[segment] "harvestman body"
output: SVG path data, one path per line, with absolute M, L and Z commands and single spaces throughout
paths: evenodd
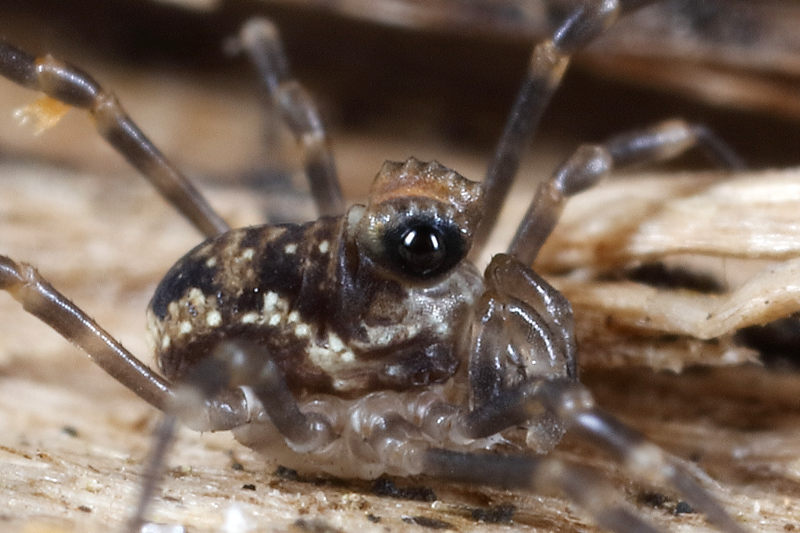
M 707 493 L 663 451 L 594 406 L 590 392 L 579 383 L 571 308 L 565 298 L 528 267 L 555 224 L 566 198 L 596 183 L 617 165 L 668 158 L 698 144 L 729 167 L 739 163 L 726 147 L 704 129 L 675 120 L 578 149 L 538 191 L 507 253 L 495 255 L 482 277 L 466 256 L 485 245 L 528 141 L 572 54 L 612 24 L 617 16 L 648 1 L 589 1 L 581 3 L 552 37 L 535 47 L 528 70 L 484 183 L 472 182 L 436 162 L 387 162 L 375 178 L 368 204 L 344 209 L 332 159 L 315 107 L 298 83 L 290 79 L 275 28 L 260 20 L 244 26 L 239 43 L 258 67 L 275 102 L 306 151 L 305 166 L 322 219 L 302 225 L 263 226 L 231 230 L 176 168 L 148 141 L 115 100 L 88 75 L 49 56 L 35 58 L 6 43 L 0 43 L 0 75 L 70 105 L 90 111 L 101 134 L 135 166 L 208 238 L 169 270 L 152 299 L 147 318 L 163 378 L 144 365 L 30 267 L 0 255 L 0 285 L 32 313 L 86 351 L 106 371 L 152 405 L 201 430 L 232 430 L 239 440 L 290 467 L 354 477 L 425 474 L 451 480 L 534 490 L 556 487 L 587 509 L 600 525 L 623 532 L 654 530 L 613 498 L 613 491 L 589 471 L 551 457 L 524 454 L 525 448 L 547 453 L 570 430 L 616 456 L 629 470 L 653 483 L 671 483 L 723 530 L 743 531 Z M 519 456 L 486 454 L 500 439 L 520 447 Z M 187 402 L 185 390 L 201 393 Z

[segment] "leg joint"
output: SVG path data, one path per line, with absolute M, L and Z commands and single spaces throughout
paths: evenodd
M 0 256 L 0 289 L 9 291 L 14 297 L 20 286 L 21 286 L 25 283 L 25 277 L 22 273 L 19 265 L 9 258 L 5 256 Z
M 95 105 L 95 101 L 102 92 L 101 87 L 87 74 L 80 70 L 50 56 L 50 54 L 36 59 L 35 68 L 38 84 L 38 89 L 48 95 L 69 105 L 80 108 L 89 109 Z

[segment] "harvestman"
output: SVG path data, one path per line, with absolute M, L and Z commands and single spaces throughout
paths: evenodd
M 276 30 L 267 22 L 255 20 L 244 25 L 238 42 L 257 67 L 278 109 L 305 149 L 305 167 L 321 219 L 301 225 L 262 226 L 231 230 L 186 178 L 147 139 L 112 96 L 85 73 L 50 56 L 33 57 L 7 43 L 0 43 L 0 75 L 92 115 L 99 133 L 149 180 L 208 239 L 186 254 L 165 276 L 152 299 L 147 315 L 163 377 L 143 364 L 29 266 L 0 255 L 0 284 L 30 312 L 87 352 L 99 366 L 150 404 L 201 431 L 233 430 L 237 439 L 290 467 L 356 477 L 424 474 L 448 480 L 530 490 L 555 487 L 582 506 L 604 527 L 622 532 L 655 530 L 613 498 L 613 489 L 588 470 L 550 456 L 524 454 L 524 448 L 547 453 L 570 430 L 613 455 L 634 474 L 654 484 L 671 483 L 722 529 L 736 533 L 744 530 L 664 451 L 595 406 L 589 391 L 579 382 L 570 304 L 529 267 L 557 221 L 566 198 L 592 186 L 617 166 L 665 159 L 698 145 L 724 165 L 738 167 L 736 156 L 704 128 L 675 120 L 580 148 L 540 186 L 507 252 L 495 255 L 482 276 L 466 258 L 484 246 L 509 189 L 526 146 L 573 53 L 607 29 L 619 15 L 650 2 L 646 0 L 583 1 L 551 36 L 534 48 L 526 75 L 483 183 L 476 183 L 435 162 L 386 163 L 375 178 L 368 204 L 345 209 L 326 137 L 312 100 L 290 75 Z M 485 454 L 503 438 L 520 446 L 519 455 Z M 185 384 L 200 397 L 186 402 Z M 133 528 L 143 520 L 143 506 L 134 517 Z M 28 112 L 47 113 L 35 103 Z

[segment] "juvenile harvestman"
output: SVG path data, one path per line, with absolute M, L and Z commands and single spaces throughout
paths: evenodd
M 647 0 L 597 0 L 580 3 L 548 40 L 538 44 L 483 183 L 474 183 L 436 162 L 386 162 L 374 181 L 368 203 L 345 209 L 326 136 L 312 101 L 290 74 L 276 30 L 267 22 L 253 19 L 242 28 L 238 43 L 258 69 L 284 120 L 304 147 L 306 171 L 321 218 L 313 223 L 231 229 L 191 184 L 145 137 L 112 96 L 82 71 L 48 56 L 35 58 L 9 44 L 0 42 L 0 73 L 12 81 L 90 113 L 100 134 L 148 179 L 208 239 L 181 258 L 160 283 L 147 312 L 162 377 L 143 364 L 29 266 L 0 255 L 0 285 L 25 308 L 82 349 L 104 370 L 147 402 L 199 431 L 231 430 L 239 441 L 292 468 L 360 478 L 422 474 L 446 480 L 536 491 L 556 488 L 587 510 L 600 525 L 619 532 L 656 530 L 614 499 L 614 490 L 590 471 L 552 456 L 524 454 L 525 448 L 545 454 L 569 431 L 611 454 L 634 475 L 656 485 L 672 484 L 724 531 L 744 531 L 677 461 L 596 406 L 588 390 L 579 382 L 571 307 L 563 296 L 529 268 L 557 221 L 566 198 L 594 185 L 618 166 L 666 159 L 698 145 L 724 166 L 738 167 L 738 159 L 708 130 L 676 119 L 580 148 L 539 188 L 506 253 L 495 254 L 482 277 L 466 258 L 484 247 L 519 166 L 519 160 L 573 53 L 611 26 L 619 15 L 651 2 Z M 486 453 L 502 442 L 520 450 L 514 455 Z M 141 508 L 133 518 L 134 529 L 144 519 Z

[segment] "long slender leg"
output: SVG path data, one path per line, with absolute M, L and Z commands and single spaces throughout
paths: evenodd
M 321 448 L 335 438 L 330 422 L 324 417 L 316 413 L 304 413 L 300 411 L 299 405 L 289 387 L 281 370 L 263 348 L 254 344 L 236 341 L 225 341 L 218 346 L 210 363 L 217 365 L 218 370 L 208 374 L 212 376 L 225 376 L 226 387 L 248 387 L 260 403 L 270 421 L 284 437 L 288 445 L 295 451 L 301 453 Z M 192 379 L 197 382 L 206 373 L 200 368 L 200 373 L 194 372 L 201 377 Z
M 295 136 L 303 146 L 306 174 L 311 186 L 311 191 L 320 215 L 338 215 L 344 212 L 344 203 L 333 157 L 322 120 L 311 96 L 298 81 L 292 78 L 278 31 L 272 23 L 264 19 L 250 19 L 241 29 L 239 37 L 239 44 L 247 54 L 257 70 L 273 101 Z
M 702 148 L 713 161 L 729 169 L 744 168 L 742 161 L 724 142 L 702 125 L 690 124 L 680 120 L 669 120 L 644 129 L 615 136 L 598 145 L 587 144 L 579 147 L 577 151 L 560 166 L 549 180 L 540 185 L 509 247 L 508 253 L 514 256 L 524 264 L 532 265 L 541 247 L 556 225 L 568 197 L 590 188 L 608 175 L 613 169 L 633 164 L 650 163 L 670 159 L 696 146 Z
M 614 496 L 617 492 L 611 485 L 600 478 L 592 471 L 549 457 L 508 456 L 449 451 L 440 449 L 429 449 L 423 455 L 424 473 L 434 478 L 466 483 L 496 486 L 507 489 L 519 489 L 542 493 L 552 492 L 555 488 L 586 510 L 600 526 L 619 533 L 651 533 L 660 531 L 635 515 L 631 510 L 621 505 Z
M 134 533 L 140 529 L 145 520 L 147 510 L 156 490 L 170 444 L 173 438 L 177 421 L 192 417 L 199 411 L 205 410 L 208 400 L 234 388 L 247 387 L 252 390 L 269 419 L 295 451 L 300 453 L 317 449 L 329 443 L 334 437 L 329 421 L 316 413 L 306 414 L 302 413 L 280 370 L 270 357 L 264 357 L 264 350 L 253 344 L 226 340 L 216 347 L 211 356 L 192 368 L 179 386 L 155 435 L 154 443 L 148 457 L 143 483 L 135 512 L 128 524 L 128 533 Z
M 213 236 L 228 230 L 229 226 L 211 207 L 200 193 L 191 183 L 151 142 L 125 112 L 115 97 L 104 89 L 86 73 L 50 56 L 34 57 L 0 39 L 0 75 L 20 85 L 43 93 L 53 99 L 89 112 L 99 133 L 132 165 L 139 170 L 164 197 L 204 235 Z
M 148 510 L 158 487 L 167 454 L 173 441 L 177 424 L 177 416 L 167 413 L 163 417 L 154 434 L 154 443 L 146 460 L 142 483 L 135 511 L 128 521 L 126 533 L 140 533 L 145 522 Z
M 85 351 L 95 363 L 122 384 L 159 410 L 170 411 L 176 399 L 175 387 L 153 371 L 128 351 L 84 312 L 54 288 L 31 266 L 17 263 L 7 257 L 0 255 L 0 290 L 4 290 L 21 303 L 24 309 L 44 322 L 68 340 Z M 240 390 L 232 389 L 208 398 L 186 423 L 200 430 L 217 430 L 228 429 L 245 424 L 249 415 L 246 399 Z
M 519 167 L 520 160 L 552 96 L 560 83 L 572 55 L 582 49 L 612 25 L 619 15 L 655 1 L 651 0 L 586 0 L 556 29 L 551 38 L 540 43 L 533 50 L 525 77 L 514 102 L 501 137 L 496 147 L 484 181 L 486 207 L 473 244 L 474 253 L 480 252 L 496 222 L 499 213 Z
M 490 435 L 512 426 L 524 423 L 543 408 L 553 413 L 566 425 L 566 429 L 582 436 L 585 441 L 598 446 L 611 454 L 628 469 L 649 482 L 656 484 L 669 483 L 682 492 L 693 505 L 704 512 L 710 520 L 725 531 L 740 533 L 746 531 L 735 522 L 715 499 L 692 478 L 690 474 L 665 452 L 642 435 L 596 407 L 590 392 L 580 383 L 567 379 L 554 379 L 529 382 L 503 392 L 462 417 L 460 430 L 466 435 L 476 438 Z

